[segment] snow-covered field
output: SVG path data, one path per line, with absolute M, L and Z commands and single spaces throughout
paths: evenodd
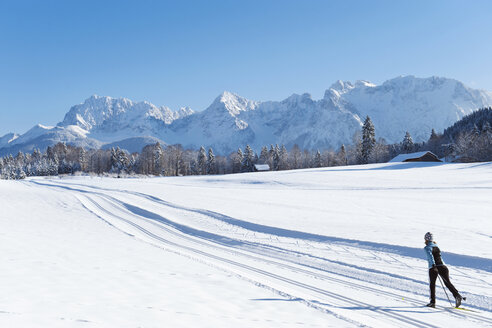
M 492 163 L 466 164 L 424 164 L 392 163 L 387 164 L 217 176 L 129 179 L 78 177 L 29 179 L 25 181 L 0 181 L 0 327 L 343 327 L 360 326 L 383 327 L 492 327 Z M 423 237 L 426 231 L 433 232 L 450 270 L 452 282 L 468 300 L 463 304 L 469 311 L 452 309 L 439 283 L 437 283 L 438 307 L 434 309 L 424 307 L 428 300 L 427 264 L 423 250 Z

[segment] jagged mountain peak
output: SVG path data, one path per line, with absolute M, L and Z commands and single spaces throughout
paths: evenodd
M 238 115 L 242 112 L 247 111 L 253 110 L 258 106 L 259 102 L 249 100 L 234 93 L 227 91 L 223 91 L 205 111 L 206 112 L 227 112 L 229 115 L 234 117 Z
M 353 88 L 354 86 L 350 81 L 346 81 L 338 80 L 332 84 L 328 90 L 332 89 L 333 90 L 341 92 L 344 92 L 349 90 Z
M 239 98 L 243 98 L 241 97 L 235 93 L 225 90 L 219 95 L 219 99 L 220 97 L 221 101 L 224 101 L 233 100 Z
M 111 98 L 109 97 L 104 97 L 104 96 L 102 97 L 96 94 L 91 95 L 88 99 L 87 97 L 86 101 L 89 100 L 96 100 L 100 98 Z

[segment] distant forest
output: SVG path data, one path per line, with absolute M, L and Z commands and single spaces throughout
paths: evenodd
M 0 179 L 21 179 L 31 176 L 54 176 L 62 174 L 85 174 L 108 175 L 119 177 L 132 175 L 161 176 L 207 175 L 249 172 L 255 171 L 255 164 L 268 164 L 271 170 L 284 170 L 386 162 L 398 154 L 428 150 L 440 157 L 451 161 L 470 162 L 492 161 L 492 107 L 481 109 L 465 117 L 438 135 L 434 130 L 429 132 L 429 139 L 422 143 L 414 143 L 408 131 L 400 143 L 387 144 L 384 139 L 376 139 L 376 130 L 370 118 L 366 117 L 361 131 L 355 135 L 353 145 L 347 146 L 342 145 L 339 150 L 304 150 L 295 145 L 288 151 L 284 145 L 274 145 L 264 146 L 258 154 L 248 145 L 227 156 L 215 156 L 212 148 L 206 149 L 202 147 L 198 150 L 183 149 L 179 144 L 162 147 L 159 143 L 145 146 L 140 153 L 129 153 L 118 148 L 108 150 L 94 149 L 89 150 L 60 143 L 48 148 L 44 153 L 36 149 L 30 154 L 19 153 L 15 156 L 0 157 Z

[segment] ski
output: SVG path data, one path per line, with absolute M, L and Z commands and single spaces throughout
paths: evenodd
M 435 306 L 428 306 L 428 305 L 425 307 L 436 309 L 453 310 L 458 310 L 472 312 L 476 313 L 480 313 L 479 311 L 470 309 L 469 308 L 457 307 L 449 307 Z
M 460 307 L 454 307 L 450 309 L 453 309 L 472 312 L 479 313 L 480 313 L 480 312 L 466 308 Z

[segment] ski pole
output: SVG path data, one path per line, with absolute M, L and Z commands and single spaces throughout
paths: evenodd
M 442 287 L 444 291 L 451 306 L 453 306 L 452 303 L 449 298 L 445 288 L 444 287 L 443 283 L 440 276 L 438 274 L 438 277 L 440 281 Z

